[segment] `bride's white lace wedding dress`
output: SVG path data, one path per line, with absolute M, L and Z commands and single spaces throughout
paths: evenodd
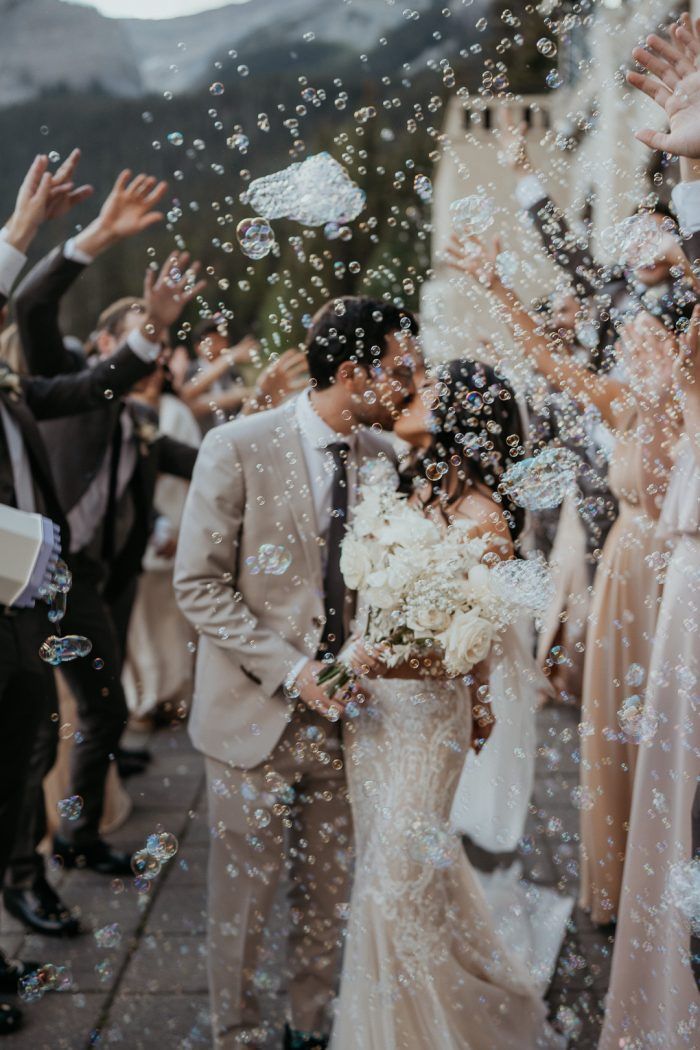
M 471 707 L 468 689 L 459 682 L 391 680 L 371 681 L 372 700 L 345 730 L 346 767 L 354 818 L 357 857 L 340 994 L 331 1046 L 333 1050 L 526 1050 L 564 1045 L 545 1022 L 545 1006 L 527 969 L 494 931 L 493 919 L 458 836 L 450 831 L 449 812 L 471 739 Z

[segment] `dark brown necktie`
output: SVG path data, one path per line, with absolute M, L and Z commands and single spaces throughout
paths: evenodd
M 334 657 L 339 653 L 345 640 L 344 615 L 346 596 L 346 587 L 340 568 L 341 544 L 345 533 L 348 505 L 347 460 L 350 446 L 345 443 L 335 443 L 327 446 L 327 451 L 332 455 L 334 467 L 332 494 L 331 519 L 327 539 L 327 553 L 324 584 L 326 621 L 319 651 L 319 656 L 330 652 Z

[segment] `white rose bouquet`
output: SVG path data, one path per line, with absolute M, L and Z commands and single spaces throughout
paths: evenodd
M 383 662 L 390 668 L 407 661 L 422 660 L 452 677 L 464 675 L 488 656 L 493 643 L 500 633 L 523 613 L 540 614 L 551 597 L 551 582 L 541 561 L 503 560 L 486 553 L 494 538 L 474 537 L 469 522 L 458 522 L 444 529 L 409 504 L 405 496 L 381 486 L 363 486 L 354 517 L 343 542 L 340 565 L 347 587 L 360 592 L 367 615 L 363 641 L 381 652 Z M 318 682 L 328 685 L 330 694 L 347 685 L 354 673 L 341 660 L 322 671 Z

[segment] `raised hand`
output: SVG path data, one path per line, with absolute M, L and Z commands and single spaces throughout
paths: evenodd
M 74 178 L 81 155 L 80 149 L 74 149 L 68 157 L 51 177 L 51 188 L 47 210 L 46 219 L 56 219 L 62 217 L 78 204 L 92 196 L 94 189 L 91 185 L 85 184 L 76 188 Z
M 118 177 L 98 216 L 76 239 L 76 246 L 93 257 L 119 241 L 135 235 L 162 221 L 164 217 L 161 211 L 155 210 L 167 191 L 167 183 L 142 173 L 132 177 L 130 169 L 125 169 Z
M 647 38 L 645 47 L 637 47 L 632 51 L 633 58 L 646 70 L 644 74 L 630 70 L 626 76 L 629 83 L 652 99 L 665 113 L 669 123 L 668 133 L 647 129 L 638 130 L 636 137 L 651 149 L 664 151 L 690 159 L 700 159 L 700 70 L 696 67 L 700 52 L 700 20 L 693 21 L 685 14 L 679 21 L 669 27 L 669 39 L 665 40 L 654 33 Z
M 47 155 L 37 155 L 28 170 L 19 189 L 13 214 L 6 224 L 7 241 L 21 252 L 26 252 L 42 223 L 46 220 L 52 189 L 52 177 L 48 170 L 49 161 Z
M 153 341 L 159 341 L 168 328 L 176 322 L 185 307 L 205 287 L 206 281 L 197 281 L 197 274 L 201 265 L 197 262 L 189 264 L 189 253 L 176 251 L 170 255 L 157 275 L 153 270 L 148 269 L 144 284 L 144 299 L 146 303 L 146 317 L 143 328 L 144 334 Z
M 496 262 L 500 249 L 500 241 L 498 237 L 494 237 L 490 245 L 485 245 L 478 237 L 470 235 L 463 236 L 453 233 L 450 241 L 442 254 L 442 260 L 446 262 L 451 269 L 468 275 L 476 280 L 488 290 L 500 281 L 497 273 Z

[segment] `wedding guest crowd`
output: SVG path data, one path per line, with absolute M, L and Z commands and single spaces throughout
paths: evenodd
M 365 459 L 397 460 L 429 521 L 464 503 L 484 534 L 498 532 L 507 557 L 525 557 L 528 532 L 548 554 L 556 590 L 538 637 L 537 660 L 550 683 L 550 702 L 580 703 L 580 905 L 615 941 L 601 1048 L 688 1048 L 700 1042 L 699 796 L 700 410 L 700 24 L 685 16 L 632 55 L 643 70 L 627 77 L 664 112 L 669 131 L 639 133 L 643 143 L 681 158 L 670 207 L 651 194 L 640 201 L 620 265 L 603 265 L 571 229 L 529 160 L 521 130 L 501 129 L 507 156 L 519 176 L 517 196 L 561 277 L 543 304 L 523 303 L 498 268 L 499 246 L 462 232 L 443 249 L 456 281 L 479 288 L 495 320 L 505 322 L 527 371 L 528 427 L 522 426 L 514 391 L 499 371 L 482 365 L 466 331 L 463 361 L 435 369 L 421 359 L 417 318 L 391 303 L 353 297 L 327 304 L 313 319 L 305 343 L 267 361 L 253 332 L 237 341 L 224 313 L 201 317 L 188 348 L 171 344 L 176 321 L 203 288 L 198 263 L 177 251 L 117 303 L 94 303 L 94 328 L 84 346 L 61 330 L 61 301 L 104 252 L 160 222 L 166 183 L 123 170 L 92 221 L 18 279 L 39 228 L 91 198 L 92 187 L 76 185 L 77 149 L 53 175 L 45 156 L 35 158 L 0 237 L 1 321 L 14 314 L 0 341 L 0 495 L 5 505 L 44 514 L 57 524 L 72 580 L 63 630 L 91 640 L 93 655 L 59 664 L 57 672 L 77 704 L 78 732 L 65 776 L 80 810 L 64 816 L 48 850 L 63 866 L 123 877 L 132 874 L 131 854 L 113 848 L 101 833 L 110 768 L 125 778 L 148 767 L 150 752 L 121 744 L 125 726 L 145 729 L 190 716 L 199 648 L 191 735 L 205 757 L 213 837 L 209 879 L 211 1015 L 217 1049 L 261 1045 L 268 1034 L 256 982 L 276 881 L 288 865 L 297 924 L 291 935 L 289 1049 L 316 1050 L 328 1046 L 349 879 L 344 853 L 351 835 L 341 753 L 380 768 L 392 745 L 367 743 L 336 724 L 352 698 L 335 711 L 317 675 L 352 636 L 349 590 L 341 572 L 340 545 Z M 28 928 L 50 936 L 79 936 L 85 931 L 46 875 L 44 780 L 57 759 L 55 672 L 38 656 L 48 628 L 45 605 L 0 609 L 0 875 L 5 909 Z M 411 1009 L 401 1002 L 404 973 L 385 999 L 360 996 L 361 974 L 392 967 L 391 936 L 356 887 L 350 941 L 334 1047 L 464 1047 L 462 994 L 473 997 L 474 1018 L 491 1003 L 504 1027 L 473 1047 L 557 1046 L 535 992 L 517 963 L 485 966 L 447 954 L 445 985 L 415 967 Z M 525 515 L 502 485 L 509 465 L 559 447 L 578 457 L 577 483 L 554 513 Z M 298 532 L 312 586 L 304 588 L 254 567 L 242 583 L 230 568 L 257 559 L 263 534 L 280 524 Z M 472 680 L 473 747 L 497 746 L 487 686 Z M 12 997 L 39 963 L 0 956 L 0 992 Z M 275 822 L 251 824 L 251 802 L 276 791 Z M 357 868 L 366 876 L 376 814 L 360 807 L 366 818 Z M 465 910 L 493 958 L 500 952 L 484 913 Z M 18 1029 L 22 1013 L 13 1000 L 0 1003 L 0 1036 Z M 288 796 L 324 805 L 292 820 Z M 418 759 L 401 791 L 419 793 Z M 372 689 L 376 653 L 359 660 Z M 430 987 L 432 1015 L 417 1004 Z M 430 1044 L 428 1014 L 442 1026 Z M 460 909 L 445 904 L 444 928 Z M 374 929 L 382 945 L 360 944 Z M 393 1014 L 382 1030 L 376 1010 Z M 393 871 L 397 895 L 408 885 Z

